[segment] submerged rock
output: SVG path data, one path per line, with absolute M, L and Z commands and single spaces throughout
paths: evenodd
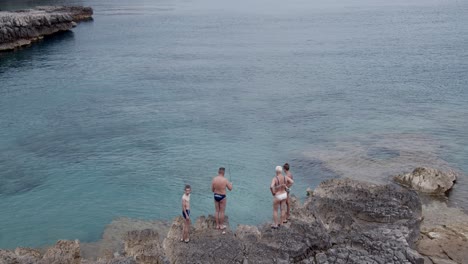
M 445 203 L 437 201 L 432 202 L 423 206 L 423 215 L 424 219 L 422 223 L 420 237 L 417 243 L 417 251 L 427 259 L 428 263 L 468 263 L 468 215 L 464 214 L 460 209 L 448 207 Z
M 23 10 L 12 12 L 4 11 L 0 12 L 0 51 L 5 50 L 10 50 L 24 45 L 28 45 L 33 41 L 37 40 L 45 36 L 53 34 L 62 31 L 70 30 L 77 23 L 75 22 L 91 19 L 93 11 L 90 7 L 82 7 L 49 6 L 45 7 L 38 7 L 37 9 Z
M 420 192 L 433 194 L 440 195 L 444 195 L 453 185 L 456 180 L 457 176 L 456 172 L 450 171 L 444 172 L 436 169 L 423 167 L 418 167 L 410 173 L 398 175 L 394 178 L 396 182 L 414 189 Z

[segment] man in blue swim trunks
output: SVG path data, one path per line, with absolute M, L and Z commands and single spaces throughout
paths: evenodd
M 214 194 L 215 212 L 216 225 L 216 229 L 222 229 L 224 234 L 225 232 L 224 230 L 226 227 L 224 223 L 225 210 L 227 201 L 226 194 L 226 187 L 230 192 L 232 189 L 232 184 L 224 176 L 225 172 L 225 168 L 221 167 L 218 171 L 218 175 L 212 179 L 212 190 Z

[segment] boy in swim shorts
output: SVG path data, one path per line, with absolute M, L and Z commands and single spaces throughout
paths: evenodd
M 181 241 L 185 241 L 187 244 L 189 241 L 190 219 L 190 197 L 191 189 L 190 185 L 186 185 L 185 188 L 184 193 L 182 197 L 182 215 L 185 219 L 183 228 Z

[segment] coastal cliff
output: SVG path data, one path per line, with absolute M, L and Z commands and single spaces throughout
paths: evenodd
M 62 6 L 45 6 L 34 9 L 16 11 L 12 12 L 4 11 L 0 12 L 0 51 L 8 50 L 12 50 L 18 47 L 31 44 L 31 42 L 35 41 L 49 35 L 62 31 L 66 31 L 75 26 L 77 22 L 85 20 L 92 19 L 93 11 L 91 7 L 82 7 L 74 6 L 70 7 Z
M 425 257 L 416 251 L 422 218 L 422 206 L 419 196 L 415 191 L 395 185 L 378 185 L 347 179 L 336 179 L 322 182 L 302 205 L 297 199 L 293 199 L 291 221 L 277 229 L 272 229 L 266 224 L 262 226 L 239 225 L 235 231 L 228 227 L 227 233 L 223 234 L 214 228 L 214 218 L 202 216 L 193 223 L 190 243 L 184 243 L 179 240 L 183 220 L 180 216 L 166 226 L 148 222 L 124 224 L 126 231 L 121 233 L 120 237 L 114 235 L 111 243 L 107 243 L 107 248 L 101 248 L 99 254 L 93 258 L 87 258 L 84 253 L 86 244 L 81 244 L 77 241 L 60 241 L 53 247 L 44 252 L 32 249 L 19 248 L 14 251 L 0 250 L 0 263 L 174 263 L 346 263 L 425 263 Z M 104 238 L 111 237 L 104 232 Z

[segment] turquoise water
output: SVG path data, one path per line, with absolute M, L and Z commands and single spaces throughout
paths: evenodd
M 268 188 L 276 166 L 288 161 L 296 180 L 295 194 L 304 199 L 306 187 L 314 187 L 324 179 L 345 176 L 387 183 L 391 175 L 409 170 L 417 165 L 452 168 L 464 173 L 451 193 L 449 201 L 451 205 L 468 208 L 468 133 L 468 3 L 461 1 L 337 1 L 325 4 L 317 1 L 234 2 L 220 1 L 50 1 L 0 2 L 0 9 L 15 8 L 31 5 L 64 3 L 89 5 L 95 8 L 94 21 L 82 23 L 72 31 L 51 37 L 17 52 L 0 53 L 0 248 L 49 245 L 60 239 L 79 239 L 85 242 L 97 241 L 108 223 L 118 217 L 170 220 L 180 214 L 180 199 L 185 183 L 193 187 L 192 210 L 194 217 L 213 212 L 210 183 L 219 166 L 226 166 L 235 190 L 228 194 L 227 212 L 234 226 L 240 223 L 257 224 L 271 220 L 271 195 Z

